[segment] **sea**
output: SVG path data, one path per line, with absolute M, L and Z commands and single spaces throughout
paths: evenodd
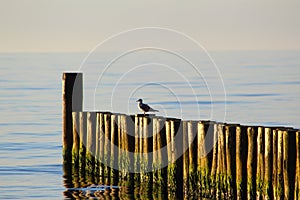
M 92 54 L 87 52 L 65 53 L 0 53 L 0 109 L 1 113 L 0 122 L 0 199 L 64 199 L 65 190 L 62 161 L 62 76 L 63 72 L 81 71 L 84 75 L 84 110 L 96 110 L 130 114 L 140 113 L 137 107 L 136 99 L 141 98 L 152 107 L 161 111 L 156 115 L 180 118 L 184 120 L 211 120 L 229 123 L 237 123 L 247 125 L 261 125 L 275 127 L 292 127 L 296 129 L 300 129 L 300 51 L 216 51 L 208 52 L 198 57 L 197 52 L 189 52 L 182 56 L 154 50 L 148 49 L 147 53 L 143 52 L 119 56 L 114 52 L 108 52 L 101 54 Z

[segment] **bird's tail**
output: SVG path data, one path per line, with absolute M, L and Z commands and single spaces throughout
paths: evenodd
M 151 108 L 149 111 L 150 112 L 159 112 L 159 111 Z

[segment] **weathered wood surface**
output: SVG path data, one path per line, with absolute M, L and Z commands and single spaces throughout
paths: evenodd
M 82 73 L 63 73 L 62 78 L 62 133 L 63 155 L 63 161 L 68 163 L 71 162 L 72 158 L 73 136 L 72 112 L 78 112 L 82 111 L 83 92 L 82 79 Z

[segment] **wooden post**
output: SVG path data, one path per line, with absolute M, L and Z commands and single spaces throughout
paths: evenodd
M 79 153 L 80 159 L 79 164 L 81 172 L 81 176 L 84 177 L 85 177 L 86 161 L 86 153 L 87 135 L 87 113 L 85 112 L 81 112 L 79 113 L 80 121 L 80 138 Z
M 135 134 L 134 120 L 134 116 L 129 116 L 125 115 L 124 118 L 125 125 L 124 130 L 125 132 L 124 137 L 125 135 L 127 154 L 126 152 L 127 158 L 128 166 L 127 168 L 129 176 L 128 179 L 129 183 L 128 187 L 131 192 L 135 191 L 134 190 L 134 172 L 133 174 L 134 168 L 134 156 L 133 156 L 135 144 L 134 134 Z M 148 187 L 152 187 L 152 185 Z
M 295 175 L 296 167 L 295 169 L 296 161 L 296 155 L 295 157 L 296 145 L 295 140 L 296 140 L 295 136 L 295 132 L 294 130 L 285 128 L 283 132 L 283 169 L 284 189 L 284 199 L 295 199 L 294 194 L 294 187 Z
M 264 176 L 264 138 L 264 131 L 263 127 L 258 127 L 257 144 L 257 163 L 256 182 L 256 195 L 257 199 L 262 199 L 263 190 Z
M 228 123 L 225 127 L 225 137 L 226 159 L 226 164 L 227 184 L 227 193 L 228 193 L 227 197 L 229 198 L 233 198 L 236 192 L 235 186 L 237 185 L 235 183 L 234 185 L 235 175 L 235 170 L 236 172 L 235 163 L 235 159 L 236 161 L 235 154 L 235 148 L 236 134 L 236 129 L 234 125 L 228 125 Z
M 189 185 L 189 150 L 188 129 L 188 121 L 184 121 L 182 122 L 183 130 L 183 147 L 184 151 L 183 156 L 183 190 L 185 195 L 189 194 L 188 193 Z
M 95 157 L 95 153 L 96 141 L 95 143 L 96 137 L 96 113 L 94 112 L 88 112 L 87 115 L 87 153 L 87 166 L 88 172 L 92 173 L 93 175 L 95 164 L 95 160 L 94 155 Z
M 197 167 L 197 131 L 197 123 L 194 121 L 189 121 L 188 124 L 188 133 L 189 155 L 189 165 L 190 175 L 195 175 Z
M 217 186 L 217 198 L 225 198 L 225 194 L 222 192 L 225 191 L 225 173 L 226 171 L 225 156 L 226 151 L 225 153 L 224 132 L 224 124 L 222 123 L 217 123 L 218 140 L 217 161 L 217 172 L 216 176 Z
M 246 151 L 247 147 L 247 143 L 244 141 L 246 136 L 245 134 L 245 130 L 246 131 L 244 126 L 237 126 L 236 129 L 236 183 L 237 195 L 237 199 L 245 199 L 246 197 L 246 189 L 247 191 L 246 182 L 246 158 L 244 155 Z
M 256 194 L 255 190 L 256 184 L 255 172 L 256 166 L 256 158 L 255 160 L 256 154 L 256 140 L 257 134 L 256 136 L 257 130 L 257 128 L 255 127 L 249 127 L 247 128 L 248 142 L 248 147 L 247 166 L 247 199 L 255 199 Z
M 205 127 L 204 123 L 200 121 L 201 122 L 198 122 L 197 132 L 198 136 L 197 144 L 198 148 L 197 157 L 197 164 L 198 168 L 197 169 L 199 184 L 199 193 L 202 197 L 205 192 L 206 186 L 206 181 L 207 173 L 206 173 L 208 169 L 207 162 L 207 158 L 206 156 L 207 154 L 205 146 Z
M 104 116 L 105 131 L 104 134 L 104 164 L 106 165 L 105 168 L 105 178 L 106 176 L 105 184 L 109 185 L 110 183 L 111 168 L 109 166 L 111 159 L 111 144 L 110 146 L 111 140 L 111 113 L 105 113 Z
M 168 187 L 168 195 L 172 197 L 174 197 L 174 193 L 175 193 L 174 189 L 175 185 L 174 180 L 175 179 L 174 174 L 174 167 L 172 157 L 172 147 L 171 130 L 171 121 L 167 119 L 165 122 L 165 129 L 166 135 L 167 149 L 168 167 L 168 176 L 167 174 L 168 179 L 167 183 Z
M 296 156 L 296 164 L 295 177 L 295 181 L 294 198 L 296 199 L 300 199 L 300 133 L 299 129 L 296 133 L 296 148 L 295 152 Z
M 159 118 L 158 120 L 158 124 L 157 129 L 159 130 L 158 141 L 158 150 L 159 148 L 158 155 L 158 159 L 160 163 L 165 165 L 168 161 L 168 157 L 167 150 L 165 147 L 167 145 L 166 136 L 166 130 L 164 124 L 165 126 L 165 119 L 163 118 Z M 167 167 L 166 167 L 159 169 L 160 177 L 160 188 L 161 192 L 164 196 L 167 195 L 167 191 L 168 183 L 167 185 L 168 180 L 167 175 Z
M 207 166 L 207 158 L 206 156 L 207 154 L 205 146 L 205 126 L 203 122 L 198 122 L 198 128 L 197 132 L 198 134 L 198 144 L 197 142 L 198 148 L 198 153 L 197 151 L 198 158 L 197 163 L 199 171 L 204 170 Z
M 121 156 L 121 165 L 124 173 L 125 172 L 128 176 L 129 162 L 129 155 L 128 157 L 129 149 L 128 143 L 127 126 L 127 122 L 126 115 L 120 115 L 121 123 L 121 138 L 120 143 L 122 147 L 123 153 Z M 129 175 L 127 178 L 129 179 Z
M 217 145 L 216 168 L 216 173 L 215 177 L 216 187 L 216 198 L 222 198 L 221 194 L 222 188 L 222 182 L 221 178 L 222 174 L 222 167 L 223 169 L 222 162 L 222 144 L 221 139 L 222 131 L 223 131 L 221 127 L 219 127 L 223 125 L 221 123 L 217 123 L 215 127 L 216 128 L 217 136 Z
M 177 128 L 178 124 L 178 120 L 176 119 L 172 119 L 171 122 L 171 149 L 172 162 L 175 162 L 176 160 L 176 156 L 178 151 L 180 151 L 180 150 L 176 148 L 176 143 L 177 145 L 176 137 L 175 139 L 177 132 L 178 134 Z M 182 139 L 181 142 L 183 141 Z M 183 133 L 182 134 L 183 136 Z M 182 145 L 181 146 L 182 148 Z
M 217 193 L 217 173 L 218 151 L 218 131 L 217 124 L 216 122 L 213 126 L 213 142 L 212 157 L 211 174 L 210 180 L 211 186 L 212 187 L 211 190 L 212 194 L 211 195 L 215 197 L 217 196 L 216 191 Z
M 289 193 L 290 189 L 289 181 L 288 170 L 288 164 L 289 156 L 288 152 L 289 146 L 288 147 L 289 143 L 288 132 L 289 131 L 285 130 L 283 132 L 283 170 L 284 188 L 284 199 L 290 199 Z
M 241 150 L 242 146 L 241 137 L 241 130 L 240 126 L 237 126 L 236 129 L 236 184 L 237 192 L 236 199 L 242 199 L 241 191 L 242 189 L 242 167 Z
M 278 132 L 278 147 L 277 154 L 278 152 L 277 161 L 277 195 L 276 195 L 278 199 L 283 199 L 284 195 L 284 191 L 283 174 L 283 131 L 279 129 Z
M 79 172 L 80 174 L 79 165 L 79 112 L 72 112 L 73 133 L 73 138 L 72 157 L 72 163 L 73 167 L 69 169 L 72 171 L 73 179 L 72 177 L 73 181 L 74 187 L 80 187 L 81 181 L 80 183 Z
M 225 175 L 226 171 L 226 153 L 225 144 L 224 139 L 225 141 L 224 134 L 224 124 L 222 123 L 218 123 L 218 156 L 218 170 L 219 172 L 222 176 Z M 223 184 L 222 182 L 221 184 Z
M 66 163 L 71 163 L 72 161 L 72 148 L 73 144 L 72 117 L 72 112 L 78 112 L 82 111 L 82 90 L 83 92 L 82 83 L 82 73 L 63 73 L 62 80 L 62 118 L 63 120 L 62 124 L 63 128 L 62 135 L 63 142 L 62 140 L 63 148 L 63 162 Z
M 118 158 L 118 167 L 120 170 L 119 169 L 119 174 L 120 184 L 122 184 L 122 182 L 125 176 L 124 173 L 123 165 L 124 151 L 123 145 L 124 143 L 122 136 L 122 120 L 121 116 L 123 116 L 120 114 L 118 115 L 117 116 L 118 120 L 117 118 L 118 126 L 117 124 L 118 130 L 118 147 L 119 151 Z
M 275 199 L 277 199 L 277 190 L 278 186 L 277 175 L 277 168 L 278 148 L 278 131 L 277 129 L 273 129 L 272 133 L 273 137 L 273 151 L 272 155 L 273 163 L 272 180 L 273 194 L 272 198 Z
M 153 187 L 154 193 L 158 193 L 159 192 L 158 187 L 160 183 L 158 182 L 160 182 L 159 170 L 158 170 L 160 165 L 158 157 L 158 141 L 159 129 L 157 128 L 158 124 L 158 119 L 157 117 L 153 117 L 152 119 L 153 129 L 152 137 L 153 149 L 153 153 L 152 157 L 153 163 L 152 167 L 153 175 Z
M 98 145 L 97 145 L 99 149 L 98 148 L 99 154 L 99 158 L 98 158 L 100 162 L 100 173 L 99 175 L 101 179 L 101 183 L 103 183 L 104 185 L 105 179 L 105 167 L 104 163 L 105 163 L 104 151 L 105 141 L 104 143 L 105 135 L 105 125 L 104 114 L 105 113 L 102 112 L 98 113 L 99 121 L 98 133 L 99 137 L 96 142 L 97 142 Z
M 164 120 L 161 118 L 157 118 L 156 133 L 157 131 L 157 151 L 158 149 L 157 155 L 157 159 L 159 163 L 160 166 L 158 167 L 162 167 L 163 161 L 162 163 L 162 159 L 166 159 L 166 154 L 167 153 L 163 152 L 163 148 L 166 144 L 165 134 L 164 129 Z
M 166 132 L 168 143 L 168 157 L 169 161 L 168 170 L 168 189 L 169 197 L 172 198 L 183 198 L 182 193 L 183 195 L 183 160 L 182 156 L 183 152 L 183 136 L 181 120 L 172 118 L 168 118 L 166 122 L 165 121 Z
M 171 164 L 173 160 L 172 159 L 172 155 L 171 151 L 172 151 L 171 145 L 172 147 L 171 140 L 171 123 L 168 119 L 167 121 L 165 121 L 166 137 L 167 147 L 168 163 Z
M 111 117 L 111 144 L 112 142 L 111 151 L 111 166 L 113 166 L 113 168 L 111 172 L 111 181 L 112 185 L 118 185 L 119 177 L 118 168 L 119 170 L 118 161 L 119 155 L 118 142 L 119 144 L 118 137 L 118 118 L 116 114 L 112 114 Z
M 212 155 L 213 153 L 212 161 L 211 174 L 214 184 L 215 182 L 215 178 L 217 167 L 217 158 L 218 142 L 217 144 L 218 137 L 217 124 L 218 123 L 214 124 L 214 137 L 213 142 L 214 144 L 212 152 L 213 151 Z
M 102 160 L 100 158 L 100 140 L 99 142 L 100 136 L 100 122 L 101 120 L 100 113 L 97 112 L 96 115 L 96 134 L 95 139 L 96 137 L 95 142 L 95 174 L 100 174 L 100 167 L 102 163 Z M 99 176 L 96 177 L 99 178 Z M 100 180 L 97 181 L 100 182 Z
M 143 153 L 144 163 L 143 161 L 144 169 L 142 169 L 148 171 L 149 169 L 149 159 L 148 155 L 149 151 L 149 142 L 148 137 L 149 139 L 149 133 L 153 131 L 149 130 L 150 129 L 149 122 L 150 119 L 147 117 L 143 117 L 143 123 L 144 127 L 142 128 L 144 128 L 143 133 Z M 148 177 L 147 178 L 148 180 Z
M 160 117 L 155 117 L 151 120 L 153 120 L 153 171 L 153 187 L 154 193 L 164 193 L 166 188 L 166 179 L 167 179 L 165 171 L 162 167 L 163 167 L 163 164 L 167 164 L 165 162 L 167 158 L 165 153 L 163 153 L 163 150 L 164 146 L 161 146 L 166 143 L 163 140 L 164 120 Z
M 176 198 L 181 199 L 183 199 L 183 185 L 180 183 L 183 183 L 183 138 L 183 134 L 182 123 L 180 119 L 175 119 L 171 121 L 171 135 L 172 139 L 174 142 L 174 146 L 173 151 L 174 149 L 173 155 L 173 159 L 175 162 L 175 174 L 176 192 Z
M 151 192 L 153 184 L 153 180 L 152 179 L 153 175 L 148 171 L 151 169 L 152 165 L 152 160 L 153 158 L 149 156 L 152 151 L 153 146 L 151 145 L 153 140 L 150 136 L 150 132 L 151 134 L 153 133 L 153 129 L 151 125 L 151 118 L 147 116 L 143 116 L 142 119 L 142 123 L 143 127 L 142 128 L 141 141 L 140 141 L 142 152 L 141 156 L 142 160 L 141 165 L 141 190 L 148 193 Z
M 79 166 L 79 147 L 80 139 L 79 135 L 80 129 L 79 116 L 79 112 L 72 112 L 73 124 L 73 139 L 72 156 L 73 160 L 72 162 L 76 167 L 77 169 Z
M 153 119 L 152 117 L 153 129 L 153 134 L 152 132 L 153 138 L 153 159 L 152 157 L 153 161 L 153 169 L 157 169 L 155 168 L 158 167 L 158 138 L 159 130 L 157 129 L 158 123 L 158 118 L 154 117 Z M 155 173 L 155 176 L 157 179 L 156 175 Z
M 201 196 L 209 196 L 211 193 L 212 186 L 211 181 L 211 166 L 212 162 L 211 153 L 211 149 L 208 148 L 213 145 L 214 129 L 214 123 L 216 122 L 206 121 L 200 121 L 198 124 L 198 172 L 199 176 L 198 178 L 200 181 L 200 192 Z
M 142 169 L 143 165 L 143 162 L 144 164 L 145 160 L 143 156 L 144 150 L 143 146 L 144 142 L 144 122 L 143 117 L 139 117 L 139 137 L 138 135 L 139 143 L 138 141 L 139 145 L 140 157 L 139 157 L 140 159 L 139 160 L 140 172 L 144 169 Z M 141 174 L 140 174 L 142 179 L 142 172 Z
M 123 188 L 124 187 L 125 192 L 131 192 L 131 189 L 129 181 L 128 166 L 129 160 L 128 162 L 128 157 L 127 152 L 128 154 L 128 149 L 126 133 L 127 126 L 126 121 L 126 116 L 122 114 L 121 114 L 119 115 L 118 116 L 118 131 L 119 151 L 119 160 L 118 160 L 120 172 L 120 177 L 119 175 L 120 180 L 120 184 Z
M 136 173 L 135 174 L 135 186 L 137 189 L 140 185 L 140 183 L 141 177 L 139 172 L 140 172 L 141 155 L 140 146 L 140 126 L 139 115 L 135 115 L 135 148 L 134 154 L 135 152 L 134 168 Z
M 273 145 L 272 136 L 272 129 L 268 127 L 266 127 L 265 130 L 265 144 L 264 163 L 264 168 L 265 166 L 264 175 L 264 199 L 271 199 L 272 197 L 272 168 L 273 170 L 272 163 L 272 143 Z

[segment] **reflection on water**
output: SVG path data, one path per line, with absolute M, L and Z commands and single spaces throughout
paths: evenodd
M 128 181 L 122 181 L 122 186 L 118 186 L 119 182 L 118 181 L 119 178 L 117 173 L 115 177 L 108 177 L 103 173 L 99 175 L 97 169 L 94 169 L 91 171 L 87 169 L 80 169 L 79 166 L 67 164 L 64 164 L 63 168 L 64 172 L 63 178 L 64 180 L 64 185 L 66 189 L 62 194 L 67 198 L 80 198 L 113 199 L 147 199 L 151 200 L 162 199 L 168 199 L 167 187 L 164 192 L 159 188 L 153 188 L 153 184 L 146 186 L 134 186 L 131 180 L 134 179 L 134 174 L 128 174 Z

